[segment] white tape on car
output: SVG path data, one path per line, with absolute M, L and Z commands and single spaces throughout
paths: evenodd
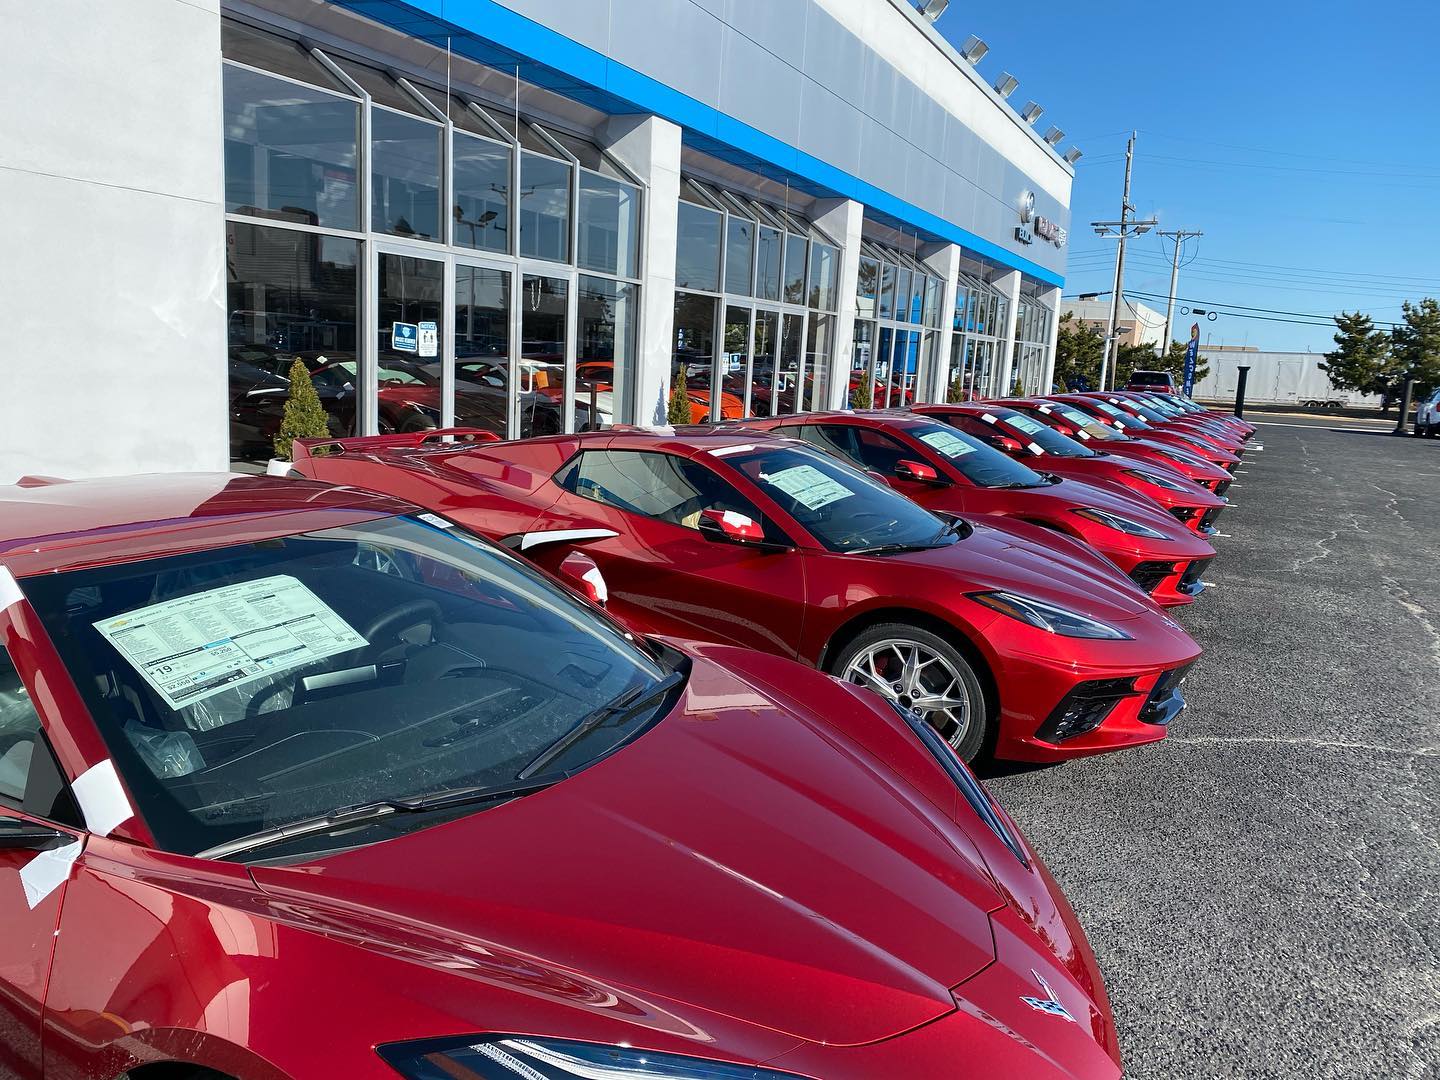
M 594 589 L 596 601 L 602 605 L 608 603 L 608 588 L 602 573 L 598 567 L 593 567 L 582 575 L 582 580 L 590 583 Z
M 42 851 L 18 872 L 28 906 L 33 910 L 47 897 L 67 881 L 74 864 L 83 850 L 83 843 L 77 840 L 60 847 Z
M 546 531 L 537 531 L 524 534 L 519 545 L 521 552 L 543 544 L 612 538 L 619 535 L 616 531 L 607 529 L 559 529 Z
M 23 595 L 14 577 L 6 567 L 0 565 L 0 610 L 7 608 L 23 599 Z
M 100 836 L 106 836 L 122 823 L 133 817 L 134 812 L 121 785 L 112 760 L 107 759 L 89 769 L 73 782 L 72 791 L 81 808 L 89 831 Z

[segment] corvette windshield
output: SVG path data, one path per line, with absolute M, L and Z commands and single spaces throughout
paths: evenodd
M 1145 420 L 1158 423 L 1166 423 L 1169 418 L 1162 412 L 1136 399 L 1125 399 L 1125 407 L 1137 411 Z
M 990 488 L 1028 488 L 1045 486 L 1047 482 L 1039 473 L 982 442 L 973 436 L 946 424 L 929 422 L 906 425 L 905 431 L 908 435 L 926 444 L 931 450 L 945 459 L 968 480 L 978 486 Z
M 666 677 L 667 669 L 618 627 L 508 554 L 430 515 L 385 519 L 194 553 L 25 579 L 22 584 L 86 701 L 142 816 L 163 849 L 189 855 L 343 809 L 389 801 L 410 801 L 513 785 L 528 765 L 584 720 L 619 702 L 639 699 Z M 438 820 L 408 807 L 364 827 L 266 846 L 259 858 L 371 842 Z M 663 699 L 625 725 L 616 720 L 554 755 L 542 775 L 555 778 L 591 762 L 660 710 Z
M 1001 417 L 1001 423 L 1012 430 L 1016 437 L 1039 446 L 1046 454 L 1058 457 L 1087 458 L 1098 456 L 1096 452 L 1031 417 L 1016 412 Z
M 884 484 L 820 452 L 780 446 L 727 457 L 726 462 L 738 469 L 821 543 L 833 552 L 883 554 L 952 544 L 958 538 L 948 522 L 928 512 Z
M 1093 398 L 1088 400 L 1092 406 L 1118 422 L 1122 428 L 1129 430 L 1151 430 L 1149 425 L 1141 419 L 1130 413 L 1117 407 L 1109 402 Z
M 1041 406 L 1041 410 L 1057 416 L 1094 439 L 1105 441 L 1123 441 L 1126 437 L 1112 428 L 1099 422 L 1095 418 L 1072 406 L 1061 403 L 1052 403 L 1045 406 Z

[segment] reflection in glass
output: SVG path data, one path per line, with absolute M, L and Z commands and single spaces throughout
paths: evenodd
M 682 201 L 678 205 L 676 264 L 676 287 L 718 292 L 720 280 L 720 235 L 722 216 L 719 212 Z
M 896 281 L 894 317 L 897 321 L 904 322 L 909 321 L 909 310 L 912 273 L 908 268 L 900 267 Z
M 578 215 L 578 266 L 630 278 L 637 275 L 640 214 L 640 199 L 638 191 L 633 185 L 581 169 L 579 176 Z
M 857 289 L 857 306 L 856 317 L 863 320 L 876 318 L 876 301 L 879 284 L 879 263 L 875 260 L 861 257 L 858 266 Z
M 857 396 L 868 380 L 870 384 L 870 396 L 872 404 L 880 395 L 876 393 L 874 368 L 875 358 L 874 340 L 875 334 L 875 324 L 870 321 L 857 319 L 854 330 L 852 363 L 849 381 L 847 404 L 850 408 L 857 408 Z
M 722 410 L 728 419 L 732 410 L 736 417 L 748 415 L 745 399 L 751 380 L 749 346 L 751 308 L 727 305 L 721 353 L 723 367 L 722 390 Z
M 570 261 L 570 189 L 572 170 L 568 163 L 524 151 L 521 156 L 521 173 L 519 197 L 520 222 L 519 227 L 521 256 L 560 262 Z
M 354 363 L 357 356 L 358 244 L 355 240 L 233 222 L 226 224 L 227 308 L 231 459 L 261 462 L 273 456 L 273 443 L 289 393 L 289 372 L 297 357 L 313 372 L 337 362 Z M 317 392 L 328 417 L 330 433 L 337 436 L 356 434 L 356 385 L 353 374 L 342 380 L 315 378 Z
M 617 423 L 631 423 L 631 405 L 639 305 L 639 286 L 582 275 L 579 280 L 578 309 L 579 338 L 577 348 L 575 430 L 591 430 Z
M 875 408 L 885 408 L 888 403 L 892 357 L 895 350 L 895 339 L 898 332 L 889 327 L 881 326 L 879 331 L 878 344 L 874 369 L 874 378 L 875 382 L 873 403 Z
M 358 229 L 357 154 L 359 103 L 226 64 L 223 69 L 224 166 L 227 210 L 333 228 Z
M 563 413 L 566 385 L 568 279 L 536 275 L 524 275 L 521 299 L 521 351 L 519 381 L 520 431 L 538 435 L 556 433 L 563 429 Z
M 888 262 L 882 264 L 880 282 L 879 315 L 880 319 L 891 319 L 896 317 L 895 308 L 896 266 Z
M 376 231 L 429 240 L 439 239 L 441 128 L 433 123 L 379 108 L 371 108 L 372 228 Z
M 779 230 L 764 226 L 758 226 L 756 237 L 757 250 L 755 295 L 761 299 L 778 301 L 781 297 L 782 257 L 782 235 Z
M 377 339 L 378 425 L 381 433 L 419 431 L 438 427 L 442 424 L 441 365 L 445 349 L 442 339 L 435 356 L 421 356 L 419 352 L 395 346 L 409 342 L 406 335 L 396 333 L 395 323 L 435 322 L 438 333 L 443 336 L 442 309 L 444 282 L 444 264 L 437 261 L 380 253 L 378 264 L 378 332 Z M 345 365 L 345 373 L 354 375 L 354 363 Z
M 805 304 L 806 257 L 808 242 L 805 237 L 786 233 L 784 251 L 784 302 L 792 304 Z
M 510 149 L 499 144 L 456 131 L 453 142 L 453 241 L 456 246 L 503 253 L 509 252 L 509 219 Z
M 773 311 L 757 311 L 755 321 L 749 405 L 749 416 L 766 417 L 775 415 L 780 330 L 778 313 Z
M 732 294 L 748 296 L 752 294 L 752 268 L 755 222 L 732 214 L 728 220 L 726 238 L 725 291 Z
M 836 283 L 838 256 L 838 250 L 834 247 L 816 242 L 811 246 L 811 263 L 809 273 L 809 287 L 808 304 L 813 309 L 832 311 L 836 308 Z
M 894 349 L 887 386 L 885 406 L 889 408 L 903 407 L 913 404 L 915 400 L 915 388 L 919 365 L 919 347 L 921 334 L 917 331 L 903 331 L 896 331 Z
M 510 274 L 506 271 L 457 263 L 455 271 L 455 392 L 454 413 L 456 426 L 484 428 L 504 438 L 508 435 L 508 406 L 511 377 L 509 355 Z
M 830 362 L 835 316 L 822 314 L 810 316 L 806 347 L 805 380 L 806 389 L 801 408 L 819 412 L 828 408 Z
M 711 297 L 678 293 L 675 297 L 675 312 L 674 319 L 675 345 L 672 353 L 671 386 L 675 386 L 680 372 L 684 372 L 688 397 L 691 402 L 691 422 L 703 423 L 711 416 L 717 302 Z
M 804 375 L 804 316 L 785 314 L 782 318 L 782 335 L 780 345 L 780 360 L 775 399 L 776 414 L 790 414 L 800 411 L 802 382 Z
M 913 277 L 908 321 L 917 324 L 923 324 L 925 296 L 927 276 L 917 271 Z

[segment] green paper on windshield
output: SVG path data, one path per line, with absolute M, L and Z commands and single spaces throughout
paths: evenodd
M 798 465 L 770 474 L 762 474 L 760 479 L 793 498 L 808 510 L 815 510 L 852 496 L 854 492 L 810 465 Z
M 939 429 L 921 434 L 919 439 L 924 442 L 948 458 L 954 459 L 974 452 L 977 448 L 948 430 Z

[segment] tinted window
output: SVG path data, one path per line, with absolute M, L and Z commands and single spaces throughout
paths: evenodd
M 779 300 L 781 295 L 781 257 L 782 235 L 778 230 L 765 226 L 759 226 L 756 235 L 757 251 L 755 295 L 765 300 Z
M 805 304 L 806 261 L 808 242 L 805 237 L 786 233 L 784 251 L 784 301 L 793 304 Z
M 936 546 L 954 541 L 945 531 L 945 522 L 885 485 L 821 453 L 793 447 L 775 447 L 725 457 L 727 463 L 745 475 L 830 551 L 856 553 L 894 545 L 903 548 Z
M 455 131 L 453 142 L 453 240 L 456 246 L 499 252 L 509 252 L 509 194 L 511 161 L 509 148 Z
M 225 548 L 46 576 L 22 584 L 82 695 L 148 825 L 164 849 L 189 854 L 256 832 L 360 804 L 512 782 L 527 764 L 576 722 L 629 690 L 655 684 L 664 670 L 617 627 L 518 560 L 459 530 L 412 518 L 391 518 Z M 404 812 L 368 826 L 265 848 L 262 857 L 379 840 L 437 820 L 429 814 Z M 585 740 L 556 767 L 576 768 L 613 745 L 618 732 L 606 728 L 606 737 Z
M 1124 436 L 1075 407 L 1065 404 L 1055 403 L 1040 407 L 1042 412 L 1046 411 L 1057 416 L 1070 425 L 1088 434 L 1091 438 L 1105 441 L 1122 440 Z
M 727 480 L 700 464 L 668 453 L 637 451 L 586 451 L 567 465 L 555 479 L 560 486 L 576 495 L 635 514 L 698 531 L 702 510 L 728 510 L 740 513 L 763 525 L 775 540 L 785 539 L 768 525 L 758 509 Z
M 441 128 L 433 123 L 375 107 L 371 113 L 372 229 L 399 235 L 433 240 L 439 238 Z
M 1095 452 L 1034 418 L 1017 412 L 1003 417 L 999 420 L 1002 427 L 1011 429 L 1011 433 L 1023 442 L 1033 442 L 1048 454 L 1060 457 L 1084 458 L 1097 456 Z
M 570 189 L 572 170 L 568 163 L 532 153 L 521 153 L 520 210 L 520 255 L 566 263 L 570 257 Z
M 935 423 L 916 423 L 906 426 L 906 434 L 924 443 L 934 452 L 944 458 L 967 479 L 978 486 L 998 488 L 1019 488 L 1043 486 L 1047 483 L 1039 474 L 1025 465 L 986 445 L 978 439 L 954 427 Z
M 1150 430 L 1149 425 L 1137 417 L 1103 400 L 1091 398 L 1087 399 L 1092 406 L 1108 417 L 1118 422 L 1121 427 L 1128 430 Z
M 633 278 L 637 273 L 640 212 L 640 195 L 634 186 L 587 170 L 581 170 L 579 185 L 578 263 L 580 267 Z
M 40 720 L 16 668 L 7 651 L 0 647 L 0 800 L 18 807 L 23 802 L 32 758 L 41 728 Z
M 752 291 L 752 268 L 755 222 L 733 215 L 728 220 L 726 238 L 725 292 L 741 295 L 750 295 Z
M 718 292 L 720 280 L 720 262 L 722 214 L 681 200 L 678 206 L 676 263 L 676 287 Z

